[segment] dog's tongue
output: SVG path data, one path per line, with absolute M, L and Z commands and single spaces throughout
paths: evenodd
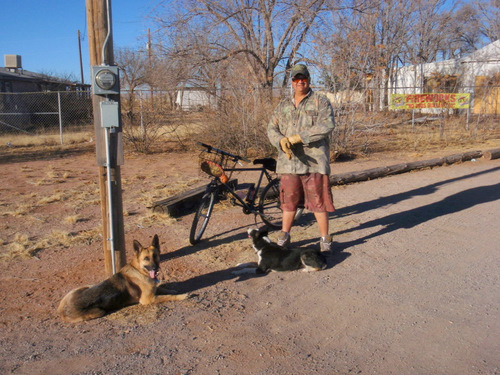
M 152 270 L 148 272 L 150 273 L 149 274 L 151 279 L 155 279 L 156 277 L 156 271 Z

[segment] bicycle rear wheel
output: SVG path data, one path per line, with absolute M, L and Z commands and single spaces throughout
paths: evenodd
M 261 217 L 264 223 L 271 229 L 282 229 L 282 212 L 280 198 L 280 178 L 275 178 L 265 187 L 260 197 L 258 210 L 262 215 Z M 298 220 L 303 213 L 304 207 L 299 207 L 296 212 L 294 220 Z
M 209 191 L 203 195 L 199 206 L 194 216 L 190 232 L 190 237 L 189 239 L 191 244 L 194 245 L 200 242 L 202 236 L 208 224 L 212 211 L 215 201 L 216 191 Z
M 261 194 L 258 209 L 262 215 L 261 217 L 264 223 L 268 226 L 273 229 L 281 229 L 282 223 L 282 213 L 280 199 L 280 185 L 279 187 L 280 181 L 277 177 L 271 181 L 264 189 Z

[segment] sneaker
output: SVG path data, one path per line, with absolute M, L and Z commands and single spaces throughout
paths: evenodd
M 288 247 L 290 243 L 290 234 L 286 232 L 281 232 L 278 238 L 277 243 L 280 246 L 284 247 Z
M 329 252 L 333 249 L 331 249 L 332 239 L 331 235 L 327 235 L 329 236 L 321 237 L 320 240 L 320 251 L 325 252 Z

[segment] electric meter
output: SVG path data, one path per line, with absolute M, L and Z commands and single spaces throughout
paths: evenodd
M 118 67 L 114 66 L 92 66 L 93 80 L 93 93 L 99 95 L 118 94 L 120 93 L 119 80 L 119 71 Z

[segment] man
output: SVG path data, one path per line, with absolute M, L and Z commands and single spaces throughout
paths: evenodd
M 294 92 L 292 97 L 283 99 L 275 110 L 268 125 L 268 136 L 270 141 L 278 150 L 277 173 L 281 175 L 280 197 L 283 214 L 282 231 L 278 239 L 278 245 L 287 246 L 290 242 L 290 232 L 297 208 L 300 204 L 304 204 L 305 208 L 314 213 L 320 232 L 320 250 L 325 251 L 330 251 L 331 245 L 331 237 L 329 233 L 329 213 L 335 210 L 333 203 L 329 178 L 330 171 L 329 154 L 329 137 L 334 128 L 334 116 L 332 107 L 327 98 L 314 92 L 310 87 L 310 74 L 306 66 L 302 64 L 297 64 L 292 69 L 291 73 L 292 87 Z

